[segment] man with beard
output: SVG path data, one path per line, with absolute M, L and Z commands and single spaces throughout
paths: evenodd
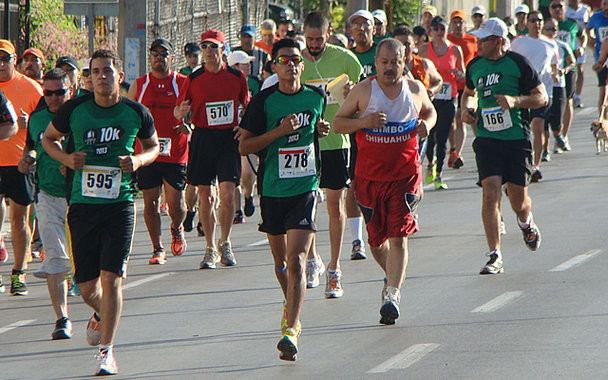
M 334 123 L 335 130 L 340 133 L 357 133 L 359 151 L 356 165 L 355 193 L 366 220 L 370 246 L 374 257 L 387 276 L 382 290 L 381 323 L 387 325 L 394 324 L 399 315 L 401 289 L 405 276 L 408 259 L 407 237 L 418 231 L 418 223 L 413 215 L 419 200 L 419 191 L 422 176 L 417 136 L 426 137 L 436 121 L 436 113 L 425 88 L 420 82 L 403 75 L 405 52 L 404 46 L 396 39 L 388 38 L 379 43 L 375 62 L 379 74 L 360 82 L 351 90 L 336 116 Z
M 137 101 L 148 107 L 153 117 L 160 145 L 159 157 L 150 165 L 139 169 L 137 173 L 138 186 L 143 191 L 144 205 L 144 217 L 154 251 L 148 264 L 166 264 L 166 253 L 161 240 L 161 216 L 160 212 L 161 194 L 164 189 L 165 199 L 169 207 L 169 215 L 171 219 L 171 233 L 172 237 L 171 252 L 174 256 L 180 256 L 187 248 L 182 224 L 185 218 L 186 210 L 184 199 L 184 191 L 186 184 L 186 167 L 188 159 L 188 136 L 190 132 L 189 126 L 174 118 L 173 112 L 177 99 L 184 86 L 187 77 L 170 70 L 174 59 L 172 43 L 164 39 L 156 39 L 151 45 L 149 54 L 151 72 L 136 79 L 129 89 L 128 96 L 131 100 Z
M 21 67 L 22 71 L 25 75 L 41 84 L 44 73 L 45 65 L 45 57 L 43 53 L 40 49 L 36 48 L 28 48 L 22 55 L 22 60 Z

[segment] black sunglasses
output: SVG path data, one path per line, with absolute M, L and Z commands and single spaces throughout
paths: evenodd
M 201 48 L 204 50 L 209 49 L 207 48 L 213 49 L 217 49 L 221 46 L 216 43 L 205 43 L 201 45 Z
M 82 76 L 85 77 L 89 77 L 91 73 L 90 74 L 90 69 L 84 69 L 82 72 Z
M 67 89 L 63 88 L 62 89 L 54 90 L 44 90 L 44 96 L 48 96 L 49 97 L 54 95 L 59 96 L 63 96 L 67 93 Z
M 528 22 L 534 23 L 538 22 L 542 22 L 544 20 L 541 18 L 537 18 L 533 19 L 528 19 Z
M 5 56 L 0 57 L 0 61 L 5 62 L 9 62 L 15 55 L 10 54 Z
M 166 58 L 169 56 L 169 52 L 168 51 L 164 51 L 160 52 L 155 50 L 150 50 L 150 54 L 154 57 L 161 57 Z
M 561 4 L 555 4 L 551 5 L 551 8 L 554 9 L 562 9 L 563 7 L 563 5 Z

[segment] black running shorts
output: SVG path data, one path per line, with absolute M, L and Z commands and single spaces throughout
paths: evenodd
M 162 185 L 164 180 L 175 189 L 180 191 L 185 189 L 186 181 L 186 164 L 159 162 L 153 162 L 151 165 L 141 167 L 137 171 L 137 181 L 139 189 L 144 190 L 152 189 Z
M 204 185 L 208 186 L 214 183 L 216 178 L 220 183 L 226 181 L 233 182 L 238 186 L 240 182 L 241 161 L 241 157 L 238 150 L 238 142 L 234 137 L 234 132 L 230 129 L 224 130 L 205 128 L 195 128 L 191 140 L 189 154 L 189 161 L 187 171 L 187 178 L 192 185 Z
M 349 173 L 348 169 L 349 165 L 349 149 L 339 149 L 335 150 L 331 150 L 321 151 L 321 174 L 319 187 L 334 190 L 340 190 L 350 185 Z
M 474 141 L 473 144 L 480 182 L 487 177 L 494 176 L 501 176 L 503 184 L 509 182 L 517 185 L 526 186 L 529 184 L 533 165 L 532 162 L 532 145 L 530 139 L 512 140 L 501 140 L 481 137 L 477 137 Z
M 270 197 L 260 196 L 261 222 L 259 226 L 259 231 L 267 233 L 271 235 L 280 235 L 284 234 L 291 229 L 300 229 L 316 231 L 315 217 L 316 213 L 317 195 L 315 190 L 291 197 Z
M 34 202 L 35 187 L 34 184 L 34 177 L 33 173 L 24 174 L 18 171 L 17 166 L 5 166 L 0 168 L 0 195 L 3 195 L 20 205 L 27 206 Z

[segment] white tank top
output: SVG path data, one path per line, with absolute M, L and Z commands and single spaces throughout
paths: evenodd
M 371 93 L 368 106 L 361 117 L 365 117 L 369 114 L 380 111 L 386 114 L 387 118 L 387 125 L 396 124 L 402 125 L 414 121 L 414 126 L 418 116 L 419 112 L 412 98 L 406 79 L 402 79 L 402 89 L 400 93 L 395 99 L 391 100 L 386 96 L 380 87 L 377 82 L 377 78 L 375 76 L 371 78 Z

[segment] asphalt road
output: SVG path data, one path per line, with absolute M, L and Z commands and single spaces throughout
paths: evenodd
M 325 378 L 493 379 L 602 378 L 608 376 L 608 307 L 603 301 L 608 286 L 605 224 L 608 203 L 603 198 L 608 176 L 608 153 L 596 154 L 589 126 L 596 114 L 595 106 L 577 110 L 570 138 L 573 151 L 556 156 L 541 168 L 545 179 L 530 186 L 535 219 L 542 232 L 543 242 L 535 254 L 527 250 L 508 203 L 503 203 L 507 234 L 503 239 L 504 275 L 478 276 L 487 250 L 480 217 L 481 191 L 476 185 L 476 173 L 469 139 L 464 156 L 466 165 L 458 170 L 446 169 L 443 176 L 450 189 L 445 191 L 428 190 L 420 207 L 421 231 L 410 239 L 410 261 L 401 304 L 402 315 L 395 326 L 380 326 L 378 320 L 383 275 L 373 260 L 349 261 L 350 245 L 345 242 L 342 263 L 345 293 L 342 299 L 326 300 L 323 294 L 324 279 L 320 287 L 307 291 L 302 317 L 303 329 L 297 363 L 279 361 L 277 349 L 282 296 L 274 276 L 272 260 L 264 235 L 257 231 L 257 215 L 234 228 L 233 240 L 238 266 L 228 269 L 198 270 L 204 239 L 188 233 L 189 250 L 180 258 L 171 257 L 165 266 L 147 265 L 151 250 L 140 208 L 134 247 L 125 286 L 125 304 L 115 347 L 121 378 Z M 76 296 L 69 299 L 70 315 L 75 327 L 72 340 L 50 341 L 55 319 L 44 282 L 28 274 L 29 296 L 17 298 L 0 293 L 0 379 L 60 379 L 83 378 L 95 373 L 94 349 L 85 343 L 85 325 L 92 312 Z M 318 215 L 318 248 L 327 262 L 329 254 L 326 205 L 321 203 Z M 588 107 L 596 103 L 596 75 L 588 74 L 583 100 Z M 163 217 L 165 246 L 169 246 L 168 217 Z M 11 261 L 0 268 L 6 281 Z M 41 264 L 33 262 L 28 273 Z

